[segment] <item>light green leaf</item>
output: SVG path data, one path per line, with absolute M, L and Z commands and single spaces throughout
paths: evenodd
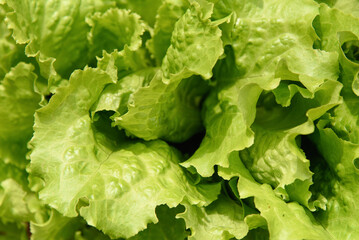
M 348 13 L 357 18 L 358 21 L 359 19 L 359 2 L 354 0 L 355 1 L 349 0 L 337 0 L 334 5 L 333 8 L 336 8 L 346 13 Z
M 266 229 L 267 227 L 267 223 L 265 219 L 261 215 L 256 213 L 251 213 L 253 214 L 246 215 L 244 219 L 245 223 L 247 224 L 249 229 L 251 230 L 259 228 Z
M 335 239 L 320 225 L 316 222 L 312 215 L 296 202 L 285 203 L 282 199 L 277 197 L 271 187 L 266 184 L 261 185 L 255 181 L 238 156 L 237 152 L 233 152 L 230 156 L 230 164 L 228 168 L 219 167 L 219 175 L 226 179 L 229 179 L 236 176 L 239 176 L 238 185 L 238 190 L 241 198 L 254 197 L 254 202 L 261 215 L 266 219 L 271 240 L 294 239 L 292 240 L 313 239 Z
M 319 212 L 316 217 L 336 239 L 355 239 L 359 237 L 358 224 L 356 220 L 358 216 L 358 208 L 355 200 L 359 196 L 359 192 L 356 186 L 359 178 L 358 170 L 359 166 L 358 160 L 359 154 L 359 147 L 358 143 L 353 143 L 342 139 L 337 136 L 332 129 L 326 127 L 326 122 L 324 120 L 318 123 L 319 130 L 313 137 L 314 142 L 316 143 L 321 154 L 326 161 L 327 169 L 324 169 L 320 172 L 314 172 L 318 175 L 318 179 L 327 179 L 327 181 L 318 182 L 319 189 L 319 193 L 323 194 L 328 200 L 326 211 Z M 331 177 L 328 180 L 326 174 Z
M 283 80 L 290 80 L 302 83 L 304 87 L 313 93 L 327 80 L 337 81 L 339 73 L 338 54 L 334 52 L 327 52 L 319 50 L 306 49 L 295 47 L 287 51 L 285 58 L 278 66 L 276 70 L 276 77 L 279 77 Z
M 212 95 L 207 98 L 204 106 L 205 110 L 204 123 L 206 130 L 206 134 L 200 146 L 191 158 L 181 165 L 188 167 L 193 166 L 201 175 L 206 177 L 212 175 L 215 165 L 228 167 L 228 155 L 233 151 L 241 150 L 253 144 L 254 138 L 253 132 L 250 127 L 254 120 L 255 116 L 255 107 L 260 94 L 262 90 L 255 84 L 247 84 L 243 86 L 240 81 L 232 86 L 219 92 L 217 99 L 216 92 L 212 92 Z
M 189 6 L 188 2 L 185 0 L 165 0 L 161 5 L 158 10 L 158 14 L 156 17 L 156 22 L 154 27 L 154 31 L 152 39 L 147 43 L 147 45 L 154 57 L 158 65 L 162 64 L 162 60 L 166 54 L 167 50 L 171 43 L 171 39 L 172 33 L 175 27 L 175 24 L 184 13 Z
M 327 199 L 326 210 L 317 214 L 316 217 L 336 239 L 356 239 L 359 235 L 355 218 L 356 208 L 355 199 L 358 194 L 355 185 L 358 177 L 356 161 L 359 155 L 358 148 L 359 139 L 358 134 L 358 119 L 357 115 L 358 103 L 358 97 L 354 94 L 358 94 L 358 88 L 356 84 L 359 67 L 354 54 L 355 52 L 359 25 L 357 25 L 354 17 L 334 9 L 330 9 L 325 6 L 321 6 L 321 20 L 322 47 L 325 49 L 339 52 L 339 59 L 341 66 L 340 80 L 344 85 L 342 93 L 344 101 L 337 107 L 325 118 L 318 123 L 318 127 L 319 131 L 312 137 L 324 159 L 317 160 L 319 163 L 318 167 L 314 168 L 314 194 L 321 195 Z M 329 17 L 337 20 L 341 24 L 329 26 Z M 349 20 L 353 24 L 347 24 Z
M 0 216 L 1 220 L 5 223 L 10 222 L 24 222 L 30 220 L 30 213 L 27 207 L 27 203 L 25 201 L 25 197 L 27 193 L 24 190 L 17 182 L 12 179 L 7 179 L 1 182 L 0 191 Z
M 339 59 L 342 69 L 341 80 L 344 86 L 343 95 L 346 99 L 352 98 L 356 98 L 359 94 L 359 60 L 357 55 L 357 51 L 359 44 L 358 37 L 350 32 L 339 32 L 338 34 L 339 38 L 339 42 L 341 47 L 340 52 Z M 353 96 L 352 91 L 356 96 Z
M 209 16 L 205 16 L 206 18 L 201 18 L 202 14 L 192 6 L 176 23 L 173 32 L 172 32 L 171 45 L 168 49 L 166 55 L 163 60 L 162 67 L 163 73 L 165 78 L 170 80 L 173 75 L 179 75 L 183 74 L 187 77 L 193 74 L 201 75 L 205 80 L 213 76 L 211 71 L 218 59 L 223 52 L 223 48 L 221 38 L 221 32 L 219 28 L 208 19 Z
M 45 213 L 43 207 L 40 203 L 36 197 L 36 195 L 29 190 L 27 178 L 28 176 L 24 169 L 18 167 L 10 163 L 4 163 L 0 157 L 0 218 L 3 223 L 13 222 L 19 224 L 35 220 L 42 220 Z
M 76 71 L 71 77 L 69 86 L 58 90 L 48 105 L 37 111 L 35 121 L 35 133 L 31 144 L 33 148 L 31 155 L 30 175 L 43 179 L 44 187 L 39 193 L 40 199 L 66 216 L 71 217 L 78 216 L 78 211 L 88 224 L 96 227 L 113 238 L 120 237 L 130 237 L 146 228 L 147 223 L 158 221 L 155 214 L 156 205 L 166 204 L 170 207 L 175 207 L 186 198 L 191 204 L 207 205 L 215 199 L 219 190 L 219 185 L 204 185 L 194 186 L 177 163 L 181 160 L 180 154 L 165 143 L 160 141 L 156 141 L 145 143 L 140 142 L 124 144 L 118 149 L 110 149 L 98 142 L 96 129 L 92 127 L 89 110 L 98 98 L 105 85 L 112 82 L 110 76 L 101 70 L 88 68 L 83 71 Z
M 339 60 L 341 67 L 341 72 L 339 80 L 343 83 L 343 90 L 341 93 L 343 96 L 345 102 L 334 109 L 331 121 L 331 127 L 339 137 L 354 143 L 359 143 L 358 120 L 358 100 L 359 88 L 358 81 L 359 65 L 355 57 L 355 53 L 358 44 L 359 26 L 352 16 L 343 13 L 335 9 L 330 9 L 326 6 L 322 6 L 320 19 L 322 38 L 322 47 L 327 50 L 336 51 L 339 53 Z M 328 24 L 329 18 L 335 18 L 341 23 L 330 28 Z M 344 24 L 349 22 L 353 24 Z
M 241 87 L 255 83 L 259 89 L 272 90 L 276 88 L 281 80 L 288 80 L 300 82 L 309 90 L 301 90 L 302 94 L 311 95 L 310 92 L 315 92 L 317 88 L 323 84 L 326 79 L 336 80 L 338 76 L 337 54 L 311 49 L 315 36 L 311 23 L 318 12 L 318 7 L 315 3 L 307 1 L 297 2 L 280 2 L 266 1 L 261 5 L 251 1 L 236 3 L 232 1 L 226 1 L 216 4 L 215 15 L 222 17 L 234 10 L 238 17 L 232 31 L 232 37 L 233 57 L 230 51 L 226 51 L 228 61 L 222 62 L 223 66 L 218 68 L 218 81 L 222 88 L 229 88 L 230 82 Z M 191 165 L 196 167 L 197 171 L 204 176 L 212 175 L 214 165 L 228 166 L 227 156 L 231 151 L 244 149 L 253 143 L 253 134 L 249 127 L 253 122 L 247 121 L 246 128 L 240 123 L 244 121 L 233 120 L 238 130 L 232 131 L 237 134 L 238 140 L 234 140 L 233 136 L 224 136 L 218 139 L 218 134 L 225 135 L 228 128 L 222 121 L 218 124 L 222 129 L 217 128 L 212 131 L 215 125 L 205 118 L 206 135 L 211 133 L 212 137 L 204 139 L 200 148 L 191 159 L 183 165 L 187 167 Z M 278 91 L 278 101 L 287 107 L 295 91 L 287 93 Z M 287 14 L 290 10 L 290 5 L 293 9 L 298 8 L 297 4 L 301 4 L 303 9 L 300 15 L 296 12 L 292 14 Z M 223 150 L 219 151 L 213 150 L 219 148 L 219 143 L 222 138 L 227 138 L 228 143 L 223 142 Z M 317 112 L 319 116 L 332 107 L 332 105 Z M 248 129 L 247 136 L 238 133 L 244 129 Z M 216 114 L 212 112 L 205 114 L 213 119 Z M 224 100 L 219 99 L 219 105 L 223 110 Z M 258 98 L 254 97 L 251 104 L 256 104 Z M 234 100 L 229 105 L 236 105 L 238 101 Z M 236 91 L 232 96 L 241 96 Z M 205 158 L 201 157 L 204 153 L 209 155 Z M 208 109 L 215 109 L 214 104 Z M 231 95 L 223 91 L 223 95 Z M 217 147 L 210 147 L 210 143 Z M 267 3 L 271 7 L 266 8 Z M 196 161 L 195 165 L 190 163 Z M 284 15 L 282 11 L 287 11 Z M 253 118 L 256 113 L 252 113 Z M 232 57 L 235 61 L 231 62 Z
M 266 90 L 274 90 L 278 85 L 280 80 L 288 80 L 299 82 L 305 86 L 310 92 L 314 92 L 326 79 L 337 80 L 339 70 L 336 54 L 312 49 L 313 42 L 316 38 L 312 25 L 313 20 L 318 13 L 318 5 L 311 1 L 275 1 L 267 0 L 259 4 L 255 1 L 236 2 L 228 0 L 215 4 L 214 16 L 220 17 L 235 12 L 236 19 L 231 34 L 231 42 L 233 49 L 236 66 L 238 70 L 237 78 L 240 78 L 242 82 L 256 83 L 262 88 Z M 291 103 L 283 99 L 281 104 L 287 106 Z M 300 12 L 293 10 L 301 8 Z
M 145 30 L 145 24 L 140 20 L 140 16 L 127 10 L 122 10 L 113 8 L 108 10 L 104 13 L 97 12 L 92 16 L 86 19 L 86 22 L 91 26 L 91 30 L 88 36 L 89 40 L 91 44 L 91 50 L 95 56 L 100 56 L 103 50 L 111 52 L 115 49 L 121 51 L 126 45 L 132 51 L 136 50 L 141 46 L 142 42 L 141 36 Z
M 316 37 L 312 26 L 312 22 L 314 18 L 318 13 L 318 5 L 312 1 L 308 0 L 296 1 L 283 1 L 267 0 L 260 3 L 259 5 L 257 1 L 246 1 L 239 3 L 232 1 L 225 1 L 226 7 L 236 12 L 237 19 L 234 26 L 232 34 L 233 47 L 236 57 L 236 63 L 243 74 L 243 78 L 266 77 L 273 78 L 278 64 L 282 61 L 286 61 L 287 57 L 299 59 L 305 51 L 312 51 L 313 42 Z M 294 46 L 298 50 L 291 50 Z M 304 57 L 302 61 L 308 60 Z M 296 10 L 301 8 L 301 12 Z
M 0 84 L 0 158 L 6 162 L 10 162 L 23 167 L 27 164 L 25 157 L 27 150 L 26 144 L 30 139 L 32 135 L 32 127 L 34 119 L 33 115 L 36 109 L 39 107 L 40 97 L 34 90 L 34 82 L 37 77 L 33 72 L 34 68 L 31 64 L 21 63 L 20 63 L 13 68 L 6 75 L 4 79 Z
M 191 235 L 189 236 L 189 240 L 200 240 L 205 239 L 212 240 L 228 240 L 234 238 L 241 239 L 248 233 L 248 227 L 245 223 L 243 217 L 243 211 L 242 207 L 224 195 L 220 195 L 219 198 L 207 207 L 199 207 L 188 204 L 183 204 L 186 208 L 185 212 L 177 215 L 178 218 L 182 218 L 186 221 L 186 226 L 191 229 Z
M 39 106 L 40 96 L 34 92 L 34 82 L 37 77 L 33 72 L 34 68 L 31 64 L 20 63 L 8 73 L 6 75 L 0 86 L 0 136 L 9 140 L 27 139 L 32 135 L 33 116 L 34 112 Z
M 86 16 L 97 11 L 103 11 L 115 4 L 111 1 L 104 1 L 88 0 L 84 1 L 78 0 L 73 1 L 69 0 L 62 1 L 58 0 L 43 0 L 39 1 L 31 0 L 20 1 L 14 0 L 8 0 L 7 4 L 15 11 L 8 14 L 7 17 L 9 28 L 13 30 L 13 35 L 17 43 L 26 44 L 26 54 L 29 56 L 37 56 L 37 59 L 43 72 L 49 74 L 44 76 L 54 78 L 60 82 L 59 78 L 51 67 L 53 66 L 56 71 L 62 77 L 67 78 L 75 68 L 82 68 L 88 63 L 89 59 L 88 53 L 89 45 L 87 38 L 90 28 L 85 21 Z
M 76 231 L 85 225 L 84 221 L 79 218 L 71 218 L 65 217 L 60 214 L 56 210 L 52 209 L 50 215 L 49 219 L 45 222 L 41 223 L 31 222 L 30 228 L 32 233 L 31 240 L 62 240 L 73 239 Z
M 357 36 L 359 35 L 359 24 L 358 19 L 354 17 L 349 14 L 344 13 L 337 9 L 332 9 L 325 5 L 320 5 L 320 27 L 319 31 L 320 31 L 319 37 L 321 38 L 321 46 L 323 50 L 330 51 L 335 51 L 339 52 L 341 47 L 339 44 L 339 39 L 337 34 L 340 32 L 345 31 L 351 32 Z M 332 20 L 335 19 L 335 21 Z
M 275 104 L 273 98 L 272 94 L 263 95 L 257 106 L 257 116 L 252 128 L 255 134 L 254 142 L 251 147 L 240 152 L 240 157 L 253 176 L 258 182 L 270 184 L 286 199 L 288 198 L 283 190 L 288 188 L 289 198 L 298 202 L 309 208 L 308 201 L 311 195 L 308 189 L 312 182 L 311 178 L 312 174 L 309 168 L 309 162 L 296 143 L 297 136 L 302 135 L 308 135 L 314 131 L 313 121 L 315 120 L 331 108 L 341 103 L 341 98 L 338 96 L 341 89 L 341 84 L 334 81 L 327 81 L 318 88 L 313 96 L 307 96 L 295 95 L 290 106 L 285 108 Z M 291 190 L 295 187 L 296 191 Z
M 142 19 L 146 21 L 150 26 L 154 26 L 157 13 L 158 9 L 161 5 L 163 1 L 164 0 L 116 0 L 117 4 L 118 7 L 123 8 L 129 9 L 134 12 L 140 15 Z
M 112 78 L 115 84 L 119 78 L 120 79 L 125 76 L 136 71 L 139 71 L 152 66 L 149 59 L 147 58 L 145 49 L 140 48 L 135 51 L 131 51 L 128 46 L 124 46 L 124 49 L 121 51 L 115 50 L 111 53 L 103 52 L 103 57 L 98 59 L 98 68 L 103 70 L 107 72 Z
M 210 20 L 201 18 L 202 15 L 194 7 L 189 10 L 180 19 L 176 24 L 172 36 L 171 45 L 166 54 L 162 67 L 163 75 L 160 71 L 151 82 L 149 87 L 140 89 L 133 95 L 133 104 L 130 104 L 128 113 L 123 116 L 115 118 L 115 124 L 125 129 L 132 134 L 145 140 L 149 140 L 161 138 L 173 142 L 180 142 L 185 140 L 197 132 L 201 130 L 201 126 L 200 115 L 198 109 L 201 97 L 206 91 L 206 85 L 197 77 L 187 78 L 194 74 L 201 75 L 208 78 L 212 75 L 211 70 L 223 50 L 218 27 L 211 24 Z M 202 33 L 201 38 L 196 38 L 194 34 Z M 190 53 L 194 57 L 187 57 Z M 168 67 L 173 67 L 176 69 L 168 69 Z M 187 28 L 193 28 L 190 32 Z
M 319 3 L 324 3 L 328 5 L 329 7 L 338 9 L 339 10 L 345 13 L 350 14 L 353 16 L 358 18 L 359 16 L 359 2 L 355 0 L 332 0 L 315 0 Z
M 128 112 L 125 115 L 114 118 L 115 124 L 119 126 L 134 135 L 145 140 L 162 139 L 172 142 L 182 142 L 186 140 L 196 133 L 202 130 L 201 119 L 199 108 L 200 101 L 208 90 L 208 86 L 200 77 L 195 76 L 185 79 L 172 79 L 170 83 L 164 83 L 161 72 L 157 72 L 155 76 L 148 87 L 139 89 L 133 96 L 132 100 L 129 104 Z
M 348 14 L 346 14 L 336 9 L 331 9 L 325 5 L 322 5 L 320 9 L 320 17 L 318 22 L 317 20 L 317 31 L 321 38 L 320 47 L 327 51 L 335 51 L 339 53 L 339 60 L 340 64 L 343 69 L 340 81 L 344 84 L 343 96 L 350 96 L 352 91 L 357 95 L 359 95 L 359 82 L 358 77 L 359 67 L 358 60 L 356 55 L 358 44 L 359 28 L 359 24 L 356 18 Z M 332 19 L 336 19 L 337 24 L 332 24 Z
M 0 5 L 0 81 L 2 80 L 6 73 L 10 71 L 10 68 L 14 66 L 19 62 L 25 58 L 24 49 L 24 45 L 16 45 L 16 43 L 11 36 L 11 31 L 7 27 L 5 20 L 6 13 L 9 11 L 8 7 L 5 5 Z
M 165 205 L 161 205 L 156 208 L 156 215 L 159 221 L 155 225 L 154 223 L 148 224 L 146 229 L 140 232 L 136 235 L 127 240 L 143 240 L 164 239 L 183 240 L 187 238 L 188 232 L 187 233 L 184 220 L 175 218 L 176 214 L 183 211 L 183 206 L 179 205 L 178 207 L 174 208 L 170 208 Z M 75 240 L 111 240 L 108 236 L 102 233 L 94 228 L 83 225 L 75 234 Z
M 120 115 L 125 114 L 128 110 L 128 103 L 133 100 L 133 93 L 137 92 L 140 88 L 148 85 L 153 78 L 156 73 L 157 73 L 158 69 L 152 68 L 147 68 L 128 75 L 119 80 L 116 84 L 109 84 L 104 90 L 101 94 L 98 101 L 95 106 L 93 112 L 104 111 L 113 111 L 120 114 Z

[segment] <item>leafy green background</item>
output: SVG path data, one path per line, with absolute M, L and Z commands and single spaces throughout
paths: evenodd
M 0 239 L 66 240 L 109 239 L 188 239 L 192 240 L 313 239 L 354 240 L 359 238 L 358 208 L 359 152 L 359 3 L 355 0 L 242 1 L 234 0 L 82 0 L 0 0 Z

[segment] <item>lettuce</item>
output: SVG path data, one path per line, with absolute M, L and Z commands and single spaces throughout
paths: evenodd
M 334 1 L 318 0 L 279 1 L 199 0 L 75 0 L 0 0 L 0 239 L 64 240 L 155 239 L 223 240 L 242 239 L 246 240 L 359 239 L 358 207 L 359 155 L 359 4 L 353 0 Z

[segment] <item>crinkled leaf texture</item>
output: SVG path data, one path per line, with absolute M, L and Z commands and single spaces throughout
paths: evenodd
M 171 43 L 164 58 L 162 66 L 162 70 L 158 72 L 151 82 L 148 87 L 140 89 L 133 95 L 133 100 L 129 106 L 128 112 L 124 115 L 116 118 L 114 123 L 134 135 L 145 140 L 163 139 L 172 142 L 183 142 L 202 129 L 200 112 L 198 108 L 202 96 L 206 93 L 207 87 L 199 77 L 188 78 L 193 74 L 200 75 L 205 79 L 210 78 L 212 74 L 211 70 L 220 56 L 223 52 L 222 42 L 220 37 L 221 33 L 218 27 L 211 22 L 207 17 L 203 18 L 200 12 L 193 6 L 176 22 L 171 39 Z
M 5 5 L 0 5 L 0 78 L 1 80 L 10 69 L 12 67 L 21 61 L 25 59 L 24 49 L 24 45 L 17 45 L 13 38 L 11 36 L 11 31 L 7 27 L 7 25 L 5 21 L 6 15 L 9 9 Z
M 47 221 L 40 223 L 36 223 L 32 222 L 30 227 L 32 233 L 31 240 L 41 240 L 45 239 L 52 240 L 65 240 L 69 239 L 82 240 L 110 240 L 109 237 L 100 231 L 93 227 L 88 226 L 84 220 L 80 217 L 73 218 L 65 217 L 54 209 L 53 208 Z M 184 207 L 181 205 L 175 208 L 170 208 L 165 205 L 161 205 L 156 208 L 156 215 L 159 221 L 155 223 L 148 224 L 147 228 L 136 235 L 127 239 L 132 240 L 140 240 L 163 239 L 168 239 L 181 240 L 185 239 L 188 234 L 186 230 L 185 224 L 183 219 L 176 219 L 176 214 L 183 212 Z
M 298 2 L 288 1 L 277 2 L 269 0 L 257 5 L 254 0 L 241 2 L 229 1 L 220 2 L 214 6 L 214 16 L 220 18 L 234 12 L 232 23 L 222 30 L 234 52 L 227 51 L 227 58 L 222 65 L 218 65 L 216 77 L 218 86 L 206 100 L 204 107 L 204 123 L 206 130 L 206 135 L 199 148 L 196 152 L 183 166 L 193 166 L 203 176 L 210 176 L 214 172 L 213 167 L 216 165 L 228 167 L 228 155 L 233 151 L 243 150 L 253 144 L 255 136 L 251 127 L 256 115 L 256 106 L 259 96 L 263 90 L 274 90 L 277 94 L 277 101 L 284 106 L 289 106 L 295 91 L 283 91 L 280 81 L 285 80 L 305 87 L 307 98 L 314 98 L 311 96 L 327 79 L 335 81 L 338 75 L 337 54 L 312 49 L 312 46 L 315 38 L 315 34 L 311 23 L 319 11 L 316 3 L 309 1 L 301 1 L 301 13 L 293 10 L 299 7 Z M 334 103 L 318 112 L 316 118 L 335 105 Z
M 33 72 L 34 68 L 31 64 L 20 62 L 8 72 L 0 83 L 0 157 L 4 162 L 11 163 L 19 167 L 24 168 L 27 163 L 25 157 L 27 150 L 26 145 L 32 135 L 32 129 L 34 118 L 34 113 L 37 108 L 39 108 L 40 97 L 34 90 L 34 82 L 37 77 Z
M 79 214 L 90 224 L 103 231 L 111 237 L 131 237 L 141 230 L 145 229 L 148 222 L 157 222 L 155 211 L 156 206 L 166 204 L 170 207 L 175 207 L 185 199 L 192 204 L 202 206 L 207 205 L 215 199 L 218 193 L 219 185 L 193 185 L 178 164 L 181 159 L 180 153 L 161 141 L 124 143 L 117 149 L 109 148 L 103 145 L 98 132 L 91 123 L 89 111 L 106 85 L 113 80 L 102 70 L 87 68 L 82 71 L 77 71 L 72 74 L 68 87 L 60 88 L 48 105 L 37 111 L 34 129 L 34 137 L 31 143 L 32 147 L 30 171 L 32 176 L 42 178 L 45 187 L 39 192 L 40 199 L 68 217 L 73 217 Z
M 316 213 L 317 220 L 322 223 L 332 235 L 339 239 L 355 239 L 359 237 L 357 215 L 357 204 L 355 203 L 358 193 L 357 189 L 355 185 L 358 180 L 358 169 L 359 145 L 358 128 L 359 124 L 358 119 L 358 108 L 359 104 L 358 93 L 358 79 L 359 65 L 356 58 L 356 52 L 359 33 L 359 24 L 354 10 L 352 15 L 348 8 L 331 9 L 322 4 L 320 20 L 321 30 L 320 34 L 323 39 L 321 47 L 326 50 L 337 51 L 339 54 L 339 60 L 341 67 L 341 72 L 339 80 L 343 83 L 343 103 L 336 108 L 319 121 L 317 125 L 317 130 L 311 139 L 316 145 L 320 154 L 317 158 L 317 166 L 314 170 L 314 176 L 316 176 L 314 183 L 314 193 L 322 193 L 328 200 L 326 211 Z M 341 24 L 333 24 L 330 19 L 336 19 Z
M 166 239 L 261 240 L 312 239 L 359 240 L 358 208 L 359 130 L 359 2 L 355 0 L 245 0 L 31 0 L 0 0 L 0 239 L 29 239 L 29 229 L 33 240 L 100 240 L 121 239 L 140 240 Z
M 331 128 L 326 127 L 326 121 L 319 122 L 319 130 L 316 134 L 313 139 L 327 164 L 327 169 L 323 168 L 320 172 L 317 172 L 319 178 L 326 179 L 329 181 L 319 183 L 323 190 L 322 193 L 328 200 L 326 211 L 320 212 L 316 215 L 317 218 L 336 239 L 355 239 L 359 237 L 358 224 L 356 220 L 358 215 L 358 208 L 355 200 L 359 194 L 356 185 L 359 177 L 358 168 L 359 147 L 358 143 L 353 143 L 339 138 Z M 324 176 L 330 176 L 329 179 Z
M 219 95 L 220 101 L 214 93 L 206 99 L 205 108 L 204 124 L 206 128 L 206 135 L 202 142 L 200 147 L 190 159 L 181 164 L 186 167 L 194 166 L 202 176 L 208 176 L 212 175 L 214 165 L 228 167 L 228 156 L 232 151 L 241 150 L 253 144 L 254 136 L 253 132 L 250 127 L 254 120 L 255 116 L 255 106 L 260 94 L 262 90 L 255 84 L 250 84 L 242 86 L 240 82 L 231 87 L 222 91 Z
M 270 239 L 276 240 L 287 239 L 299 240 L 306 239 L 334 239 L 313 217 L 308 211 L 296 202 L 285 203 L 281 198 L 276 196 L 272 188 L 266 184 L 260 184 L 255 181 L 238 156 L 238 152 L 233 152 L 230 156 L 230 164 L 229 168 L 225 168 L 219 167 L 219 175 L 226 179 L 239 176 L 237 188 L 240 196 L 242 198 L 254 197 L 254 202 L 256 207 L 267 222 L 270 236 Z
M 167 51 L 166 55 L 163 60 L 162 67 L 165 78 L 170 79 L 172 75 L 174 75 L 189 72 L 203 76 L 206 80 L 212 76 L 211 70 L 214 66 L 219 56 L 223 53 L 223 49 L 220 30 L 216 24 L 207 19 L 211 16 L 202 16 L 200 12 L 193 5 L 176 23 L 175 27 L 172 33 L 171 44 Z
M 5 77 L 0 84 L 0 140 L 3 138 L 9 140 L 16 140 L 29 138 L 32 134 L 32 127 L 34 118 L 33 115 L 35 111 L 39 106 L 40 96 L 34 92 L 34 82 L 37 77 L 33 72 L 34 68 L 32 65 L 21 62 L 11 69 L 11 71 L 6 74 Z
M 122 50 L 126 44 L 129 48 L 129 49 L 133 50 L 137 49 L 141 46 L 142 42 L 141 36 L 145 30 L 145 23 L 140 20 L 140 16 L 127 10 L 117 9 L 113 8 L 108 10 L 104 13 L 97 12 L 91 17 L 86 19 L 87 23 L 91 26 L 91 30 L 88 36 L 91 46 L 92 55 L 99 56 L 102 52 L 104 50 L 111 53 L 114 49 Z
M 227 197 L 221 195 L 218 199 L 208 206 L 204 207 L 193 206 L 193 205 L 187 203 L 183 204 L 186 208 L 185 212 L 177 215 L 178 218 L 182 218 L 186 221 L 186 226 L 191 229 L 191 234 L 189 238 L 191 240 L 200 240 L 204 239 L 215 240 L 223 240 L 233 238 L 241 239 L 248 233 L 248 227 L 243 218 L 243 211 L 242 207 Z
M 167 50 L 171 43 L 171 38 L 173 30 L 174 30 L 175 24 L 179 19 L 185 12 L 188 7 L 189 3 L 185 0 L 179 0 L 181 1 L 173 0 L 169 0 L 167 1 L 163 1 L 161 5 L 158 10 L 157 16 L 157 20 L 154 27 L 154 31 L 152 39 L 148 43 L 148 47 L 156 61 L 156 63 L 160 65 L 165 55 Z
M 55 210 L 52 209 L 48 220 L 44 222 L 40 223 L 32 222 L 30 227 L 32 235 L 31 238 L 33 240 L 40 240 L 44 239 L 53 240 L 58 240 L 73 239 L 75 232 L 85 225 L 84 221 L 77 218 L 71 218 L 65 217 Z
M 132 134 L 145 140 L 163 139 L 172 142 L 183 142 L 202 129 L 201 118 L 199 108 L 199 103 L 203 96 L 208 91 L 208 86 L 200 77 L 196 76 L 185 79 L 177 79 L 168 84 L 163 83 L 161 71 L 157 73 L 151 81 L 148 87 L 142 88 L 133 94 L 127 113 L 121 116 L 114 118 L 115 122 L 114 124 L 119 126 Z
M 6 3 L 13 11 L 8 13 L 6 18 L 8 23 L 8 28 L 13 30 L 13 36 L 18 44 L 26 44 L 25 52 L 28 57 L 36 57 L 38 63 L 40 67 L 41 74 L 47 80 L 50 91 L 54 92 L 57 86 L 64 84 L 62 78 L 68 78 L 75 69 L 82 68 L 95 56 L 90 56 L 89 52 L 90 44 L 87 38 L 90 27 L 85 20 L 86 16 L 95 12 L 102 12 L 111 7 L 115 6 L 115 1 L 104 1 L 88 0 L 84 1 L 78 0 L 49 0 L 51 1 L 43 0 L 39 1 L 31 0 L 26 0 L 22 1 L 16 0 L 7 0 Z

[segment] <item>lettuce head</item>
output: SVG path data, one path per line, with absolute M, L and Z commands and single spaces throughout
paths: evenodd
M 245 0 L 0 0 L 0 239 L 41 240 L 107 240 L 111 239 L 150 240 L 268 240 L 358 240 L 359 235 L 359 3 L 355 0 Z

